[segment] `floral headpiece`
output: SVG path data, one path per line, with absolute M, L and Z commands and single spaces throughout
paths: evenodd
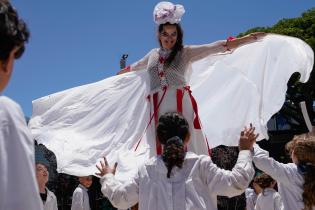
M 170 2 L 159 2 L 155 7 L 153 13 L 154 22 L 159 25 L 162 24 L 164 24 L 168 22 L 172 24 L 179 23 L 181 20 L 182 15 L 185 13 L 185 10 L 183 6 L 178 4 L 176 5 Z

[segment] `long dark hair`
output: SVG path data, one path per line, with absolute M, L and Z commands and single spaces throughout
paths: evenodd
M 183 116 L 178 113 L 174 112 L 169 112 L 162 115 L 159 119 L 157 130 L 157 135 L 158 139 L 162 145 L 164 145 L 162 157 L 165 164 L 168 170 L 167 177 L 170 178 L 171 171 L 174 166 L 181 168 L 184 162 L 185 154 L 184 142 L 183 142 L 189 133 L 189 126 L 187 120 Z
M 174 59 L 178 52 L 182 50 L 183 46 L 183 31 L 180 24 L 172 24 L 168 22 L 167 23 L 159 25 L 158 30 L 159 34 L 162 33 L 163 30 L 165 25 L 171 25 L 176 26 L 177 32 L 177 39 L 175 44 L 172 50 L 172 51 L 167 59 L 166 59 L 165 63 L 168 67 Z M 158 39 L 160 46 L 161 48 L 162 46 L 162 44 L 159 38 Z
M 20 47 L 16 53 L 15 58 L 21 57 L 25 49 L 24 44 L 28 41 L 29 37 L 29 31 L 24 21 L 20 19 L 17 12 L 10 3 L 6 0 L 0 0 L 0 60 L 3 61 L 7 60 L 12 50 L 16 47 Z

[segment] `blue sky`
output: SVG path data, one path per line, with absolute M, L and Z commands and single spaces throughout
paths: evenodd
M 152 20 L 152 10 L 158 1 L 152 0 L 135 0 L 131 1 L 123 0 L 119 1 L 115 0 L 57 0 L 51 1 L 29 0 L 11 0 L 22 17 L 27 23 L 31 32 L 31 38 L 24 56 L 16 62 L 13 76 L 9 85 L 3 93 L 19 103 L 27 116 L 32 116 L 32 100 L 56 92 L 73 87 L 90 83 L 112 76 L 119 70 L 119 61 L 122 53 L 129 53 L 128 63 L 132 63 L 146 54 L 150 49 L 158 46 L 155 36 L 156 27 Z M 184 31 L 184 44 L 204 44 L 238 34 L 254 27 L 261 26 L 271 26 L 281 19 L 297 17 L 307 10 L 315 6 L 315 0 L 266 0 L 262 1 L 244 0 L 237 1 L 225 0 L 187 0 L 173 2 L 184 5 L 186 12 L 182 19 L 182 24 Z

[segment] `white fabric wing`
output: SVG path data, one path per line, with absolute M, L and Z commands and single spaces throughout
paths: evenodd
M 149 107 L 146 98 L 150 90 L 148 73 L 144 70 L 133 72 L 108 78 L 102 81 L 74 88 L 50 95 L 33 101 L 33 115 L 29 123 L 34 138 L 45 145 L 55 153 L 57 158 L 58 171 L 79 176 L 93 174 L 96 170 L 95 165 L 99 159 L 106 155 L 111 163 L 118 161 L 118 178 L 124 179 L 124 174 L 129 173 L 152 155 L 150 145 L 155 144 L 155 140 L 150 133 L 146 133 L 141 143 L 141 148 L 135 154 L 133 147 L 142 135 L 149 121 Z M 202 126 L 212 148 L 220 144 L 229 145 L 237 145 L 240 132 L 244 126 L 252 122 L 262 138 L 267 138 L 266 124 L 270 117 L 280 109 L 284 102 L 288 80 L 293 72 L 300 72 L 302 82 L 307 81 L 313 66 L 314 55 L 312 49 L 302 41 L 295 38 L 270 34 L 262 40 L 241 47 L 229 54 L 213 55 L 192 64 L 192 69 L 190 81 L 192 92 L 197 101 Z
M 314 61 L 314 54 L 312 50 L 306 43 L 299 39 L 280 35 L 270 34 L 261 41 L 242 46 L 230 54 L 214 59 L 210 57 L 206 58 L 201 61 L 194 63 L 192 73 L 191 81 L 192 91 L 197 101 L 199 108 L 199 113 L 204 131 L 209 141 L 210 146 L 214 147 L 221 144 L 225 145 L 236 146 L 239 138 L 240 131 L 251 122 L 256 127 L 256 131 L 260 134 L 259 139 L 260 140 L 268 137 L 266 125 L 268 121 L 282 106 L 285 100 L 285 95 L 287 88 L 287 83 L 291 75 L 295 72 L 301 73 L 301 81 L 306 83 L 312 70 Z M 213 59 L 217 62 L 212 64 Z
M 50 95 L 33 101 L 33 114 L 29 123 L 34 139 L 45 145 L 56 154 L 57 162 L 57 169 L 59 173 L 65 173 L 80 176 L 89 175 L 93 175 L 96 170 L 95 164 L 105 155 L 111 162 L 115 162 L 119 153 L 126 157 L 129 155 L 125 151 L 129 151 L 136 143 L 146 126 L 146 120 L 149 116 L 148 109 L 148 105 L 145 101 L 146 95 L 149 89 L 148 75 L 144 71 L 140 71 L 113 77 L 94 83 L 74 88 Z M 128 170 L 134 166 L 121 163 L 119 167 Z M 129 156 L 130 162 L 134 165 L 134 156 Z

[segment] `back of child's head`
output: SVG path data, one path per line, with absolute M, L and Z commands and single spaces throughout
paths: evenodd
M 295 147 L 297 143 L 297 142 L 306 141 L 312 140 L 315 141 L 315 136 L 312 135 L 308 133 L 304 133 L 306 134 L 295 135 L 293 139 L 285 145 L 285 148 L 288 153 L 291 154 Z
M 314 136 L 310 136 L 305 139 L 301 140 L 297 140 L 293 149 L 293 152 L 298 161 L 298 165 L 297 163 L 299 173 L 300 173 L 304 176 L 303 193 L 303 200 L 305 205 L 305 209 L 307 210 L 312 209 L 313 206 L 315 206 L 315 140 Z
M 16 47 L 20 47 L 18 51 L 15 54 L 15 58 L 19 58 L 23 53 L 25 48 L 24 43 L 28 41 L 29 36 L 29 32 L 25 23 L 23 20 L 19 19 L 18 14 L 8 0 L 0 0 L 0 60 L 5 61 L 7 60 L 12 50 Z
M 168 170 L 167 177 L 170 178 L 172 168 L 175 166 L 181 168 L 183 164 L 185 156 L 184 140 L 186 139 L 189 134 L 189 126 L 187 121 L 181 114 L 174 112 L 169 112 L 162 115 L 159 119 L 157 130 L 157 135 L 158 139 L 162 145 L 164 145 L 162 157 L 165 164 Z
M 272 177 L 265 173 L 260 174 L 262 175 L 257 176 L 254 178 L 254 182 L 258 184 L 263 190 L 267 188 L 272 187 L 272 184 L 276 182 L 275 181 Z

